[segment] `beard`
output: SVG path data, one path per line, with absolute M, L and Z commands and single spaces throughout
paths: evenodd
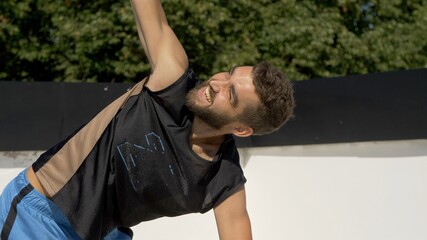
M 206 80 L 205 82 L 197 86 L 188 92 L 186 96 L 186 105 L 191 112 L 196 116 L 202 120 L 207 124 L 215 129 L 220 129 L 227 124 L 231 123 L 234 119 L 223 114 L 216 112 L 211 108 L 204 106 L 198 105 L 196 101 L 198 97 L 198 90 L 208 85 Z M 215 97 L 211 100 L 214 101 Z

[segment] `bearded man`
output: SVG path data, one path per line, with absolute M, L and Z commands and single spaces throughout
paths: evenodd
M 283 73 L 266 62 L 251 66 L 241 66 L 216 74 L 204 82 L 199 81 L 189 65 L 185 50 L 168 24 L 160 0 L 133 0 L 132 4 L 136 20 L 139 37 L 152 69 L 149 76 L 104 109 L 87 124 L 40 156 L 36 162 L 22 172 L 4 189 L 0 201 L 0 219 L 1 239 L 130 239 L 132 235 L 130 227 L 143 222 L 166 216 L 177 216 L 195 212 L 205 213 L 213 208 L 220 240 L 252 239 L 250 220 L 246 209 L 245 184 L 246 180 L 239 162 L 239 157 L 233 136 L 243 137 L 265 134 L 275 131 L 291 117 L 294 106 L 292 86 Z

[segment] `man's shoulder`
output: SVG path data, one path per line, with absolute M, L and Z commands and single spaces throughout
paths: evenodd
M 151 74 L 145 86 L 152 92 L 155 92 L 162 93 L 166 92 L 175 88 L 183 87 L 189 89 L 193 88 L 195 86 L 200 83 L 195 72 L 190 68 L 186 68 L 179 76 L 178 75 L 174 81 L 170 81 L 169 84 L 160 89 L 155 86 L 153 87 L 154 83 L 151 82 L 156 81 L 155 76 L 154 78 Z
M 239 162 L 239 153 L 237 149 L 236 142 L 233 135 L 229 134 L 227 134 L 220 148 L 220 152 L 223 159 L 234 162 Z
M 148 87 L 153 91 L 160 91 L 166 88 L 171 85 L 179 79 L 185 74 L 188 69 L 188 64 L 172 64 L 172 63 L 166 67 L 156 67 L 153 71 L 150 76 L 150 81 L 145 85 Z

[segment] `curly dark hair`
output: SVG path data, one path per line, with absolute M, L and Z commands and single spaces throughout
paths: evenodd
M 295 104 L 293 93 L 293 87 L 291 82 L 282 71 L 276 68 L 271 64 L 267 62 L 262 62 L 255 65 L 252 72 L 253 82 L 255 87 L 255 91 L 262 103 L 258 106 L 245 109 L 240 118 L 241 122 L 249 125 L 254 130 L 253 135 L 261 135 L 270 133 L 277 130 L 293 116 L 293 111 Z

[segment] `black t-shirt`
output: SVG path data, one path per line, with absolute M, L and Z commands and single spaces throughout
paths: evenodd
M 207 212 L 238 190 L 246 181 L 239 163 L 239 156 L 232 135 L 227 135 L 213 161 L 202 159 L 192 151 L 189 142 L 193 118 L 193 114 L 185 107 L 185 94 L 199 82 L 191 69 L 187 69 L 177 81 L 162 91 L 153 92 L 145 88 L 138 94 L 129 98 L 104 131 L 95 146 L 72 177 L 51 199 L 62 209 L 77 232 L 83 239 L 94 239 L 102 237 L 112 228 L 121 226 L 128 227 L 150 220 L 165 216 L 176 216 L 190 213 Z M 54 154 L 68 142 L 64 141 L 42 155 L 33 167 L 36 171 L 44 166 Z M 55 170 L 49 169 L 42 174 L 47 175 Z

